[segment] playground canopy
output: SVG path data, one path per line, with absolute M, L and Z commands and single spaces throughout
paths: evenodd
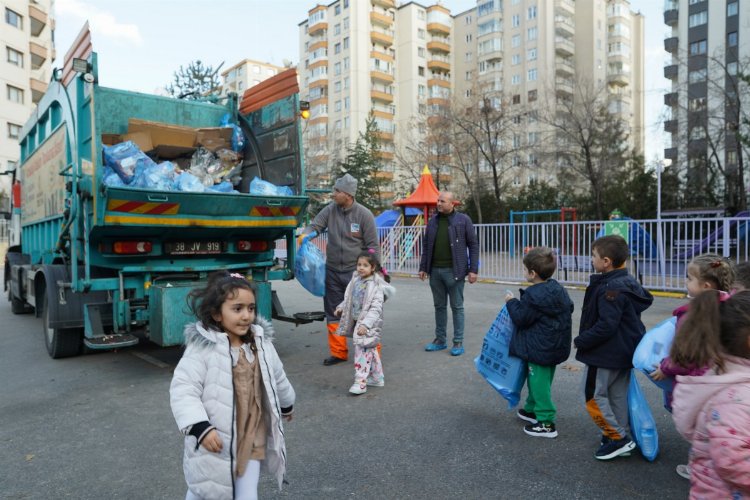
M 439 192 L 433 181 L 431 173 L 427 165 L 425 165 L 422 171 L 419 184 L 415 190 L 411 195 L 404 199 L 395 201 L 393 205 L 398 206 L 420 208 L 423 212 L 425 222 L 428 218 L 430 209 L 436 207 Z
M 379 228 L 384 227 L 390 227 L 394 226 L 400 217 L 400 212 L 397 210 L 386 210 L 380 214 L 375 218 L 376 222 L 376 226 Z M 418 209 L 410 207 L 406 207 L 405 212 L 406 216 L 416 216 L 422 213 Z

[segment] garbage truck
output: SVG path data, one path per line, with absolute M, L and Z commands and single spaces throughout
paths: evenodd
M 218 102 L 179 99 L 99 86 L 97 58 L 87 26 L 80 33 L 30 119 L 22 129 L 20 139 L 21 159 L 14 175 L 14 186 L 21 190 L 11 211 L 16 230 L 5 258 L 4 283 L 13 313 L 34 312 L 41 320 L 47 351 L 52 358 L 70 357 L 88 349 L 113 349 L 131 346 L 145 339 L 165 347 L 183 342 L 183 326 L 191 317 L 185 300 L 192 289 L 205 283 L 209 274 L 219 269 L 241 274 L 257 283 L 257 312 L 266 317 L 295 320 L 283 315 L 271 282 L 293 278 L 296 227 L 300 224 L 308 201 L 301 150 L 300 103 L 295 69 L 287 70 L 247 90 L 240 99 L 235 93 Z M 241 129 L 244 143 L 233 194 L 207 189 L 201 192 L 172 191 L 104 183 L 103 149 L 130 138 L 155 162 L 168 158 L 178 165 L 200 146 L 210 148 L 229 144 L 228 134 Z M 292 191 L 290 196 L 256 195 L 249 192 L 250 180 L 256 178 Z M 286 241 L 286 258 L 275 258 L 274 241 Z M 231 128 L 217 128 L 227 117 Z

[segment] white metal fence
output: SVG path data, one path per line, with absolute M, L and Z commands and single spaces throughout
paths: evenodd
M 687 264 L 697 254 L 714 252 L 736 262 L 748 260 L 750 252 L 750 217 L 729 218 L 648 220 L 627 220 L 629 241 L 632 255 L 627 267 L 649 289 L 683 291 Z M 565 284 L 586 284 L 592 271 L 590 259 L 592 241 L 604 233 L 605 222 L 544 222 L 517 224 L 488 224 L 476 225 L 480 248 L 479 271 L 480 278 L 514 282 L 521 281 L 523 277 L 522 259 L 526 248 L 543 245 L 554 248 L 558 255 L 558 267 L 555 278 Z M 389 272 L 417 275 L 422 251 L 421 238 L 424 226 L 378 228 L 383 265 Z M 314 239 L 325 252 L 325 234 Z

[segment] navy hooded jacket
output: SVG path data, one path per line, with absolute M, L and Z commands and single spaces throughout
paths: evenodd
M 581 316 L 579 334 L 574 340 L 574 344 L 577 349 L 576 359 L 590 366 L 612 369 L 632 368 L 632 356 L 645 331 L 645 327 L 641 320 L 641 313 L 653 304 L 653 296 L 639 284 L 635 278 L 628 274 L 627 269 L 617 269 L 606 273 L 591 275 L 589 285 L 586 290 Z
M 521 299 L 512 299 L 506 303 L 509 315 L 517 329 L 510 342 L 510 354 L 529 362 L 545 366 L 553 366 L 564 362 L 570 356 L 572 335 L 572 313 L 575 307 L 565 290 L 555 279 L 550 279 L 533 285 L 521 291 Z

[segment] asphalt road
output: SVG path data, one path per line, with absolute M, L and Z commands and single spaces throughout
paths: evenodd
M 415 279 L 396 278 L 397 297 L 386 304 L 383 354 L 386 385 L 358 397 L 347 394 L 354 372 L 350 363 L 325 368 L 320 362 L 328 353 L 323 322 L 299 326 L 277 322 L 276 346 L 298 395 L 294 420 L 286 425 L 289 483 L 280 493 L 268 474 L 261 475 L 261 498 L 522 498 L 686 498 L 690 485 L 673 471 L 676 465 L 687 461 L 688 445 L 675 431 L 668 413 L 662 408 L 658 388 L 641 378 L 659 428 L 660 454 L 652 464 L 638 454 L 604 463 L 593 459 L 600 434 L 585 412 L 581 394 L 581 365 L 572 358 L 558 368 L 552 393 L 558 406 L 558 439 L 529 438 L 522 432 L 523 425 L 496 392 L 477 374 L 473 363 L 486 332 L 499 309 L 506 285 L 480 283 L 466 286 L 466 355 L 454 358 L 445 351 L 427 354 L 422 346 L 433 338 L 432 304 L 428 285 Z M 184 499 L 185 489 L 181 463 L 182 441 L 169 409 L 168 388 L 181 348 L 159 348 L 146 342 L 134 348 L 58 360 L 47 357 L 39 320 L 32 315 L 13 316 L 6 301 L 0 308 L 0 499 Z M 279 296 L 289 312 L 320 310 L 323 302 L 304 291 L 296 282 L 278 284 Z M 648 326 L 655 325 L 683 301 L 659 297 L 643 318 Z M 582 291 L 570 291 L 576 303 L 575 329 L 583 296 Z

